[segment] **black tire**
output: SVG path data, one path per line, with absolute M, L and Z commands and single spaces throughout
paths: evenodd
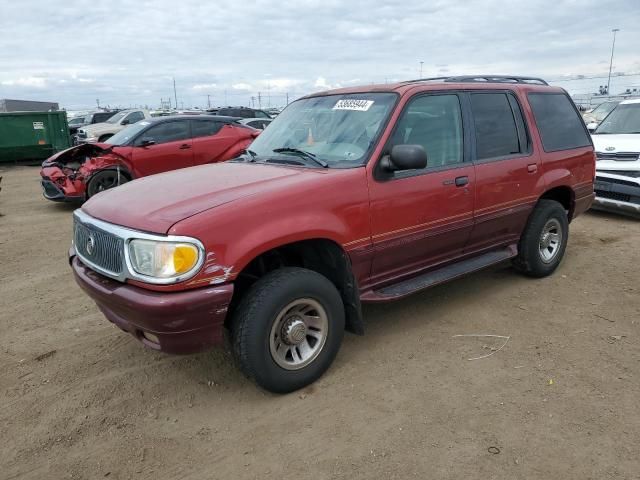
M 333 361 L 340 347 L 344 333 L 345 318 L 343 302 L 337 289 L 327 278 L 314 271 L 295 267 L 288 267 L 273 271 L 258 280 L 243 297 L 234 314 L 231 328 L 233 353 L 243 373 L 263 388 L 274 393 L 287 393 L 301 388 L 314 382 L 327 370 Z M 323 342 L 317 354 L 307 365 L 295 370 L 286 369 L 278 364 L 276 358 L 271 352 L 272 332 L 281 332 L 275 325 L 281 315 L 289 305 L 298 301 L 303 302 L 310 299 L 320 305 L 327 320 L 327 327 Z M 304 337 L 306 342 L 310 341 L 305 329 Z M 295 347 L 285 346 L 290 349 Z
M 113 136 L 113 134 L 106 134 L 99 137 L 98 142 L 101 143 L 105 142 L 105 141 Z
M 92 176 L 87 187 L 87 198 L 90 198 L 96 194 L 108 189 L 112 188 L 125 183 L 129 180 L 121 171 L 119 175 L 117 170 L 105 170 L 99 172 Z
M 531 277 L 545 277 L 554 272 L 562 260 L 567 244 L 569 233 L 567 213 L 563 206 L 556 201 L 544 199 L 539 201 L 531 215 L 519 242 L 519 252 L 513 263 L 518 270 Z M 554 249 L 548 242 L 549 234 L 559 234 L 559 241 Z M 543 237 L 547 230 L 547 235 Z

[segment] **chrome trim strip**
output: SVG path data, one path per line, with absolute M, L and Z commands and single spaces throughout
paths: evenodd
M 92 269 L 110 278 L 123 282 L 128 279 L 132 279 L 147 283 L 159 285 L 168 285 L 185 281 L 193 277 L 201 268 L 205 260 L 205 248 L 201 241 L 193 237 L 151 234 L 131 229 L 99 220 L 87 214 L 80 209 L 76 209 L 73 214 L 77 222 L 97 228 L 124 239 L 124 263 L 121 275 L 117 275 L 95 264 L 75 250 L 81 261 Z M 161 279 L 140 274 L 135 271 L 132 266 L 129 253 L 129 242 L 136 239 L 149 240 L 160 242 L 177 242 L 194 244 L 198 249 L 199 253 L 198 262 L 194 268 L 185 274 L 176 277 Z

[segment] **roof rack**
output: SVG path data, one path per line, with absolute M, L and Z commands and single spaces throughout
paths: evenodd
M 430 81 L 440 81 L 456 83 L 476 82 L 477 83 L 511 83 L 528 84 L 549 85 L 546 81 L 540 78 L 536 77 L 511 76 L 501 75 L 465 75 L 463 76 L 437 77 L 425 78 L 411 80 L 402 83 L 414 83 Z

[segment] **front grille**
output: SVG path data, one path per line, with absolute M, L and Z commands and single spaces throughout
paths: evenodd
M 81 223 L 76 219 L 74 219 L 74 242 L 76 251 L 81 258 L 110 273 L 116 275 L 120 275 L 123 270 L 123 263 L 124 243 L 123 239 L 117 236 L 99 229 L 91 225 Z
M 640 154 L 637 152 L 630 152 L 610 153 L 596 152 L 596 160 L 603 160 L 626 161 L 635 161 L 639 159 Z
M 619 193 L 615 192 L 608 192 L 599 190 L 595 190 L 596 196 L 597 197 L 605 198 L 625 202 L 631 202 L 631 196 L 629 195 Z
M 606 183 L 610 183 L 624 185 L 634 187 L 638 187 L 638 183 L 637 182 L 621 179 L 606 177 L 602 177 L 596 176 L 596 181 L 599 182 Z

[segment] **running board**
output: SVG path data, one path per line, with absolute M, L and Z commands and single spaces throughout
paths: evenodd
M 387 301 L 401 298 L 418 291 L 437 285 L 502 262 L 517 256 L 517 248 L 515 244 L 510 246 L 499 250 L 495 250 L 435 269 L 412 278 L 375 290 L 368 291 L 361 296 L 361 300 L 366 302 Z

